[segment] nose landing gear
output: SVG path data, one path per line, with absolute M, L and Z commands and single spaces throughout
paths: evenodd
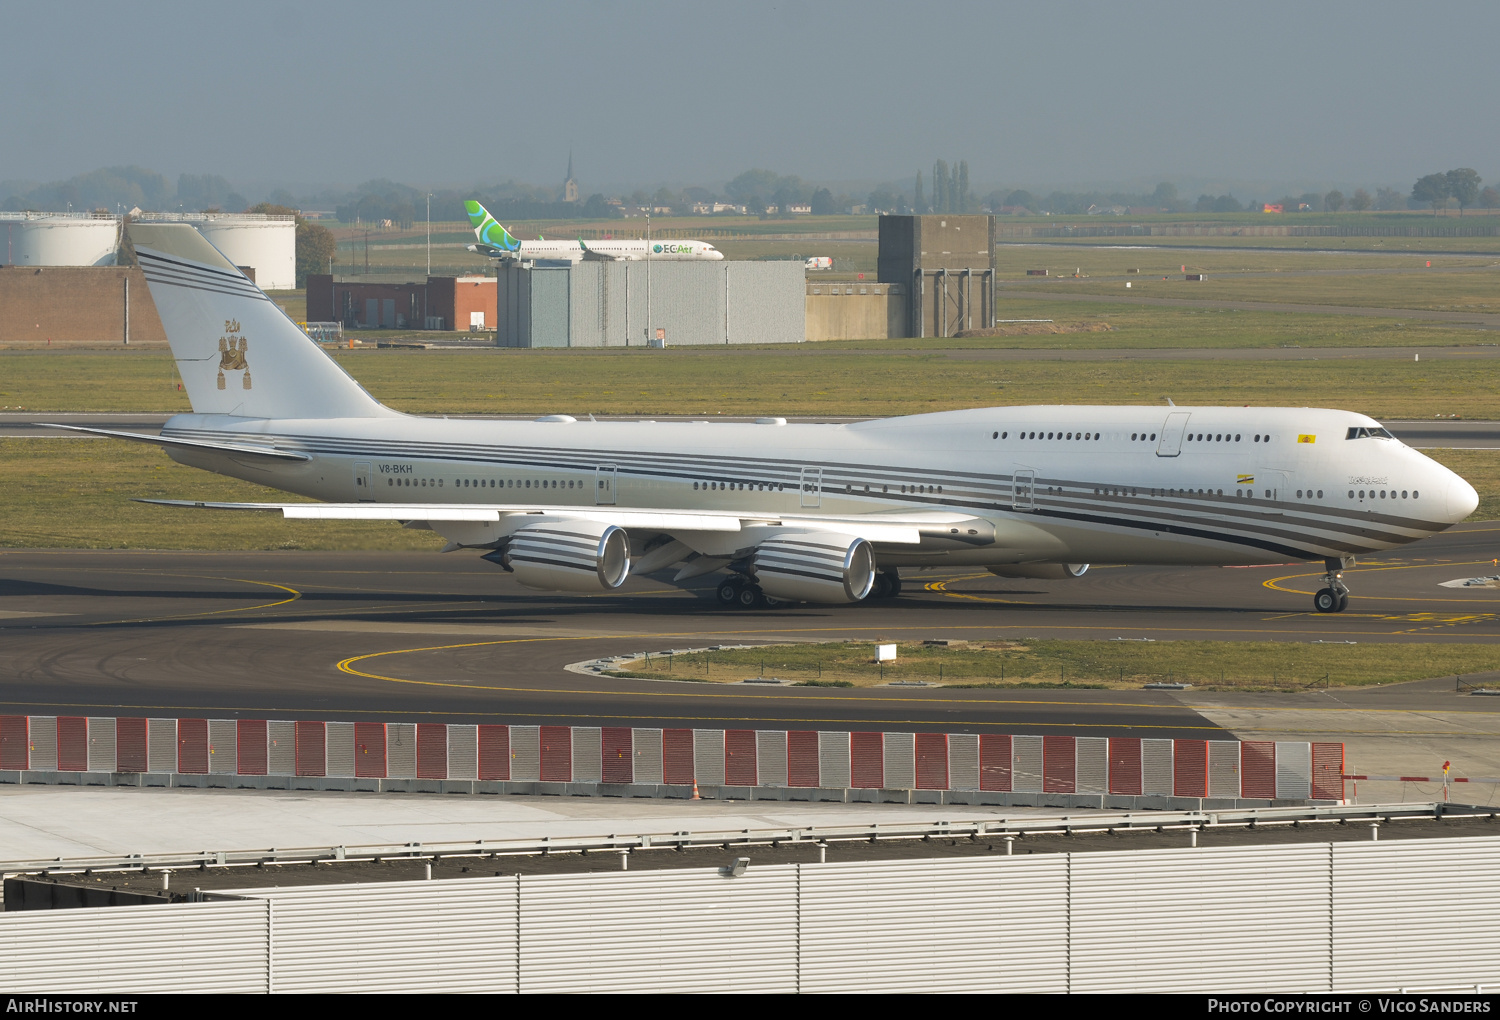
M 1318 613 L 1331 613 L 1342 612 L 1347 608 L 1349 597 L 1349 590 L 1342 580 L 1342 571 L 1346 565 L 1353 566 L 1353 560 L 1325 559 L 1326 572 L 1323 579 L 1327 585 L 1314 595 L 1314 606 Z

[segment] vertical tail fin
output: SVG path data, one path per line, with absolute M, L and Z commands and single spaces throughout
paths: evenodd
M 397 414 L 376 401 L 190 224 L 132 224 L 127 228 L 194 412 L 260 418 L 376 417 Z
M 466 211 L 480 243 L 508 251 L 519 251 L 520 242 L 492 217 L 490 213 L 478 201 L 468 200 L 464 202 Z

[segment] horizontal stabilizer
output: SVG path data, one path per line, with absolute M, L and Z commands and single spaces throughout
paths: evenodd
M 300 452 L 254 445 L 196 440 L 52 423 L 34 423 L 40 427 L 47 427 L 169 447 L 211 450 L 224 452 L 239 456 L 264 457 L 283 460 L 306 461 L 311 459 L 309 455 Z

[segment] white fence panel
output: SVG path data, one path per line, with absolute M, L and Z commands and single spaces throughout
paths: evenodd
M 1484 987 L 1487 992 L 1500 984 L 1500 851 L 1500 837 L 1333 844 L 1333 930 L 1334 991 L 1392 991 L 1402 988 L 1425 990 Z
M 632 730 L 633 764 L 633 782 L 640 784 L 663 784 L 662 731 L 658 728 L 636 728 Z
M 977 734 L 950 734 L 948 738 L 950 789 L 957 791 L 977 791 L 979 787 L 979 738 Z
M 58 754 L 56 738 L 56 717 L 46 716 L 31 716 L 29 722 L 30 769 L 38 771 L 58 771 Z
M 90 717 L 87 721 L 87 767 L 89 772 L 115 772 L 117 767 L 116 750 L 116 721 L 114 717 Z
M 475 780 L 478 776 L 478 750 L 477 745 L 478 727 L 473 724 L 449 724 L 447 731 L 447 743 L 448 759 L 447 774 L 450 779 Z
M 1142 793 L 1147 796 L 1165 796 L 1169 797 L 1174 795 L 1174 782 L 1173 741 L 1169 739 L 1148 738 L 1141 740 L 1142 754 Z
M 1062 854 L 955 861 L 921 861 L 808 865 L 801 866 L 801 992 L 1061 992 L 1067 984 L 1067 859 Z
M 1080 794 L 1108 794 L 1108 738 L 1098 737 L 1078 737 L 1075 742 L 1075 791 Z
M 602 782 L 602 732 L 600 727 L 573 726 L 571 734 L 571 778 L 573 782 Z
M 1311 794 L 1311 746 L 1309 742 L 1289 741 L 1277 741 L 1275 747 L 1276 795 L 1278 799 L 1308 799 Z
M 355 773 L 355 749 L 354 724 L 350 722 L 327 722 L 325 726 L 325 757 L 326 765 L 325 774 L 330 777 L 353 777 Z
M 915 750 L 913 733 L 886 732 L 884 736 L 883 746 L 884 754 L 884 788 L 889 789 L 898 789 L 907 790 L 915 788 Z
M 11 993 L 83 994 L 266 992 L 267 940 L 266 906 L 259 902 L 219 902 L 0 912 L 0 987 Z
M 694 774 L 697 783 L 713 786 L 721 786 L 724 782 L 725 765 L 724 754 L 724 730 L 714 730 L 694 729 L 693 734 Z
M 1043 788 L 1043 738 L 1039 736 L 1016 735 L 1012 739 L 1012 789 L 1016 792 L 1041 792 Z
M 270 900 L 273 941 L 272 990 L 278 992 L 514 992 L 516 988 L 516 876 L 502 878 L 407 882 L 236 891 L 241 894 Z
M 510 729 L 510 744 L 511 760 L 510 777 L 512 781 L 540 781 L 540 727 L 535 725 L 512 725 Z
M 685 870 L 523 877 L 520 890 L 521 992 L 792 992 L 796 986 L 796 865 L 752 866 L 738 878 L 725 877 L 714 871 Z
M 787 734 L 785 730 L 757 730 L 756 735 L 757 767 L 758 783 L 761 787 L 779 788 L 786 787 L 788 783 L 788 761 Z
M 1151 993 L 1326 992 L 1329 988 L 1328 847 L 1324 845 L 1202 848 L 1071 855 L 1071 991 L 1092 993 Z
M 850 786 L 851 778 L 850 737 L 848 731 L 818 731 L 819 783 L 823 788 L 844 788 Z
M 234 774 L 238 772 L 237 749 L 237 725 L 235 720 L 210 720 L 208 724 L 209 730 L 209 770 L 211 774 Z

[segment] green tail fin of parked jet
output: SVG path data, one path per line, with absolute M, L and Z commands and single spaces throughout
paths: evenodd
M 479 241 L 483 244 L 503 251 L 518 251 L 521 243 L 492 217 L 490 213 L 478 201 L 468 200 L 463 204 Z

